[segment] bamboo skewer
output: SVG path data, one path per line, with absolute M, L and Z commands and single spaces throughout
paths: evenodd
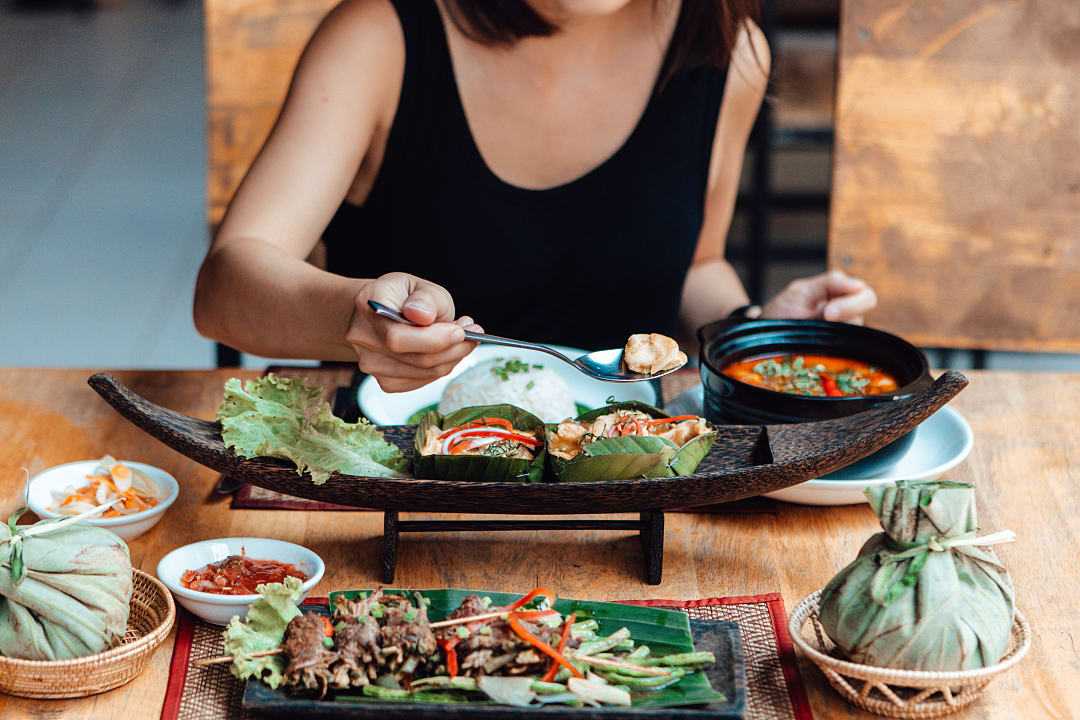
M 494 619 L 506 619 L 511 613 L 532 612 L 542 612 L 555 613 L 554 610 L 545 611 L 521 610 L 502 610 L 473 616 L 440 621 L 429 624 L 432 629 L 436 629 L 475 622 Z
M 191 665 L 202 668 L 211 666 L 217 664 L 222 664 L 230 662 L 234 660 L 234 656 L 230 655 L 222 655 L 195 660 Z M 280 647 L 267 650 L 257 651 L 246 656 L 252 658 L 268 657 L 280 654 L 284 652 L 284 647 Z
M 507 617 L 512 611 L 499 611 L 472 616 L 441 621 L 429 624 L 432 629 L 437 629 L 451 626 Z M 233 661 L 234 655 L 223 655 L 199 659 L 192 662 L 193 666 L 202 668 L 217 664 L 223 664 Z M 252 658 L 267 657 L 283 653 L 285 648 L 279 647 L 273 649 L 256 652 L 246 656 Z

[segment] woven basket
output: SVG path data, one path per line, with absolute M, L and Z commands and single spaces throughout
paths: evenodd
M 1015 614 L 1010 645 L 1004 657 L 994 665 L 976 670 L 942 672 L 901 670 L 875 667 L 846 661 L 834 656 L 840 652 L 826 634 L 818 618 L 820 591 L 812 594 L 799 603 L 790 617 L 789 632 L 796 646 L 822 670 L 830 684 L 849 702 L 870 712 L 889 717 L 912 719 L 935 718 L 953 713 L 975 701 L 993 678 L 1013 667 L 1026 655 L 1030 645 L 1030 627 L 1018 609 Z
M 37 661 L 0 657 L 0 692 L 30 698 L 70 698 L 83 697 L 107 691 L 127 683 L 140 673 L 156 649 L 167 637 L 173 625 L 176 613 L 174 602 L 167 588 L 155 578 L 138 570 L 134 570 L 128 627 L 121 645 L 103 652 L 78 659 L 55 661 Z

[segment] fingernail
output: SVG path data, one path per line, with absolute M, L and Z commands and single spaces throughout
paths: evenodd
M 473 319 L 468 316 L 463 316 L 456 321 L 456 324 L 464 328 L 468 328 L 470 326 L 474 324 Z
M 474 323 L 466 327 L 465 329 L 470 332 L 479 333 L 484 333 L 484 329 L 480 326 Z
M 823 316 L 825 320 L 831 321 L 835 321 L 839 315 L 839 311 L 833 306 L 826 306 L 823 312 Z
M 433 313 L 435 310 L 422 300 L 414 300 L 410 299 L 405 302 L 403 309 L 410 309 L 418 312 L 429 313 Z

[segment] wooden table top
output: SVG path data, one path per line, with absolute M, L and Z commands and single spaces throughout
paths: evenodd
M 459 586 L 518 592 L 542 583 L 568 596 L 602 599 L 685 598 L 781 592 L 789 610 L 803 597 L 822 586 L 853 557 L 864 540 L 879 527 L 867 506 L 824 508 L 765 502 L 740 511 L 709 514 L 667 514 L 664 583 L 656 588 L 640 582 L 638 540 L 630 533 L 587 531 L 568 533 L 409 534 L 401 540 L 397 583 L 404 586 Z M 951 404 L 971 422 L 977 443 L 968 460 L 947 477 L 976 483 L 983 531 L 1013 529 L 1019 541 L 999 548 L 1016 584 L 1018 601 L 1036 634 L 1030 654 L 1017 670 L 994 682 L 981 700 L 958 716 L 963 718 L 1080 717 L 1080 514 L 1077 510 L 1080 470 L 1069 461 L 1080 456 L 1080 375 L 974 372 L 971 385 Z M 155 529 L 129 544 L 134 565 L 152 574 L 160 557 L 174 547 L 205 538 L 245 535 L 269 536 L 303 544 L 323 556 L 328 571 L 315 592 L 377 585 L 381 514 L 229 510 L 228 500 L 210 497 L 217 475 L 160 444 L 123 420 L 86 386 L 87 370 L 0 369 L 0 518 L 18 506 L 26 467 L 32 474 L 59 463 L 111 454 L 161 466 L 180 480 L 181 496 Z M 127 686 L 94 698 L 66 701 L 27 701 L 0 695 L 0 718 L 150 718 L 160 714 L 170 659 L 171 640 L 156 653 L 144 674 Z M 151 400 L 184 413 L 212 418 L 227 377 L 255 375 L 233 371 L 159 372 L 116 372 L 122 381 Z M 817 718 L 870 717 L 847 706 L 812 665 L 802 660 L 801 670 Z

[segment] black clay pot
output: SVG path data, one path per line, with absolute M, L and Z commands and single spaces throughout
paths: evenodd
M 698 332 L 701 350 L 700 371 L 704 387 L 705 415 L 712 422 L 722 424 L 785 424 L 837 418 L 861 412 L 883 403 L 900 402 L 927 388 L 932 382 L 926 357 L 919 349 L 897 336 L 867 327 L 816 320 L 765 320 L 729 319 L 703 326 Z M 753 356 L 799 352 L 832 355 L 864 361 L 888 371 L 897 381 L 899 388 L 894 394 L 836 397 L 804 396 L 778 392 L 743 383 L 723 375 L 721 371 L 731 363 Z M 883 472 L 896 463 L 914 442 L 914 431 L 843 470 L 843 475 L 867 477 Z

